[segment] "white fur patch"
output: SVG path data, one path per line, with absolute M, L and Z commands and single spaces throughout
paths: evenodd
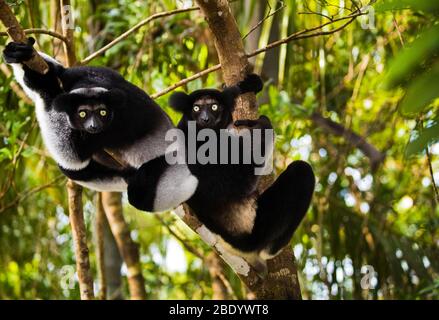
M 166 170 L 160 178 L 156 191 L 156 196 L 154 200 L 154 212 L 158 211 L 158 212 L 172 209 L 178 206 L 190 198 L 194 193 L 198 185 L 198 179 L 192 175 L 186 165 L 173 165 L 166 169 Z
M 112 179 L 111 179 L 91 181 L 83 182 L 85 181 L 76 181 L 75 179 L 75 182 L 82 186 L 87 188 L 93 190 L 100 192 L 125 192 L 127 189 L 127 185 L 125 181 L 121 178 L 114 178 Z
M 69 93 L 78 94 L 89 96 L 91 96 L 95 95 L 99 93 L 103 93 L 108 91 L 108 89 L 101 87 L 91 87 L 89 88 L 78 88 L 70 91 Z
M 160 156 L 164 155 L 166 151 L 169 144 L 165 139 L 166 133 L 168 130 L 173 128 L 172 124 L 169 119 L 165 116 L 164 116 L 156 120 L 162 124 L 161 127 L 156 129 L 154 133 L 148 135 L 137 141 L 135 141 L 130 145 L 118 151 L 118 153 L 121 157 L 121 160 L 130 164 L 133 168 L 138 168 L 147 162 L 151 160 Z
M 71 149 L 67 140 L 68 131 L 70 130 L 67 124 L 67 119 L 64 115 L 46 111 L 45 103 L 40 94 L 27 86 L 24 81 L 24 70 L 22 64 L 13 63 L 15 64 L 11 64 L 16 79 L 26 93 L 35 103 L 36 113 L 37 118 L 45 145 L 49 152 L 56 162 L 66 169 L 73 170 L 79 170 L 84 168 L 89 164 L 89 160 L 82 162 L 75 156 L 75 152 Z M 46 59 L 59 64 L 55 59 Z

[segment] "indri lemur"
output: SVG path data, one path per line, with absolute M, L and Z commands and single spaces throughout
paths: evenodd
M 199 181 L 194 195 L 186 202 L 203 224 L 213 232 L 217 234 L 234 249 L 248 255 L 256 264 L 277 254 L 289 241 L 308 209 L 314 189 L 315 179 L 312 168 L 304 161 L 294 161 L 286 169 L 268 189 L 258 195 L 257 186 L 260 176 L 255 175 L 256 163 L 244 164 L 188 164 L 189 170 Z M 267 117 L 262 116 L 257 120 L 241 120 L 233 122 L 232 115 L 235 105 L 235 99 L 241 91 L 238 85 L 221 91 L 209 89 L 196 91 L 189 94 L 178 92 L 173 94 L 170 99 L 170 106 L 184 114 L 177 126 L 187 134 L 189 121 L 195 121 L 197 131 L 206 128 L 214 129 L 219 137 L 219 130 L 231 127 L 248 127 L 250 131 L 257 129 L 271 129 L 271 123 Z M 262 88 L 262 81 L 257 75 L 249 75 L 241 85 L 248 91 L 259 92 Z M 240 144 L 240 154 L 248 152 Z
M 174 126 L 166 113 L 141 89 L 128 82 L 119 74 L 111 69 L 100 67 L 79 67 L 65 68 L 58 62 L 45 54 L 41 54 L 49 66 L 49 71 L 43 75 L 28 68 L 24 63 L 32 57 L 34 40 L 30 38 L 26 44 L 14 42 L 9 43 L 3 51 L 3 55 L 7 63 L 11 64 L 16 79 L 36 105 L 36 113 L 44 142 L 49 152 L 65 175 L 82 185 L 100 191 L 126 191 L 128 177 L 134 174 L 141 165 L 165 154 L 169 144 L 165 140 L 165 133 Z M 193 193 L 197 185 L 197 179 L 191 174 L 186 165 L 177 165 L 164 168 L 161 176 L 150 189 L 137 191 L 150 200 L 148 211 L 159 211 L 171 209 L 183 202 Z M 119 160 L 115 161 L 109 154 L 116 154 Z M 117 165 L 121 161 L 128 165 Z

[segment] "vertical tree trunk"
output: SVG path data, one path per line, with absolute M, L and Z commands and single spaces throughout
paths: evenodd
M 137 245 L 131 238 L 129 228 L 123 216 L 123 212 L 120 193 L 110 192 L 103 192 L 102 195 L 103 206 L 111 229 L 116 241 L 120 252 L 127 267 L 128 273 L 128 283 L 131 296 L 131 299 L 136 300 L 146 299 L 146 294 L 144 280 L 142 273 L 139 255 L 139 250 Z
M 104 259 L 105 261 L 105 252 L 104 245 L 105 247 L 104 238 L 104 224 L 106 219 L 105 214 L 102 203 L 102 198 L 101 193 L 98 193 L 96 199 L 96 206 L 95 227 L 95 231 L 96 255 L 97 267 L 99 278 L 99 299 L 103 300 L 107 300 L 106 292 L 107 294 L 107 284 Z
M 124 299 L 124 296 L 122 288 L 123 284 L 121 272 L 123 261 L 120 253 L 115 239 L 110 228 L 107 218 L 105 217 L 103 224 L 104 246 L 104 266 L 105 274 L 107 285 L 107 290 L 106 295 L 108 300 L 119 300 Z
M 246 57 L 240 33 L 227 0 L 196 0 L 206 19 L 213 36 L 215 45 L 222 68 L 225 84 L 232 85 L 243 79 L 250 70 L 248 59 Z M 287 247 L 275 258 L 268 262 L 268 274 L 263 280 L 252 270 L 246 274 L 238 273 L 240 277 L 251 291 L 260 299 L 301 299 L 300 288 L 298 280 L 292 248 Z M 237 101 L 234 118 L 257 118 L 257 112 L 255 95 L 250 93 L 240 97 Z
M 87 244 L 86 229 L 83 216 L 82 199 L 82 188 L 69 180 L 67 184 L 69 207 L 69 216 L 75 248 L 76 264 L 77 272 L 79 281 L 81 300 L 90 300 L 94 298 L 93 289 L 93 279 L 90 272 L 89 251 Z

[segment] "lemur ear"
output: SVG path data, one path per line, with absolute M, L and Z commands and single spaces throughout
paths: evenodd
M 183 92 L 175 92 L 170 96 L 169 100 L 169 104 L 174 110 L 178 112 L 183 113 L 192 107 L 192 102 L 190 96 Z
M 102 95 L 102 99 L 103 99 L 105 104 L 113 108 L 119 108 L 124 106 L 126 102 L 126 95 L 122 90 L 115 88 L 103 93 Z
M 62 93 L 55 98 L 53 102 L 53 107 L 55 111 L 60 112 L 64 112 L 68 113 L 72 112 L 75 107 L 77 107 L 81 99 L 83 99 L 80 95 L 73 93 Z

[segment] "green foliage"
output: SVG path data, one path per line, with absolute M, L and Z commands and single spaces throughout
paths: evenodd
M 437 1 L 406 0 L 401 1 L 379 1 L 376 5 L 376 29 L 364 30 L 357 21 L 337 34 L 292 42 L 278 50 L 268 52 L 255 63 L 266 81 L 266 89 L 259 96 L 260 112 L 271 118 L 276 131 L 276 173 L 281 172 L 293 160 L 302 159 L 312 163 L 318 180 L 312 207 L 292 241 L 297 261 L 304 298 L 347 299 L 438 299 L 439 258 L 438 254 L 439 214 L 432 190 L 432 180 L 424 157 L 404 157 L 405 151 L 413 155 L 438 139 L 438 50 Z M 40 137 L 33 106 L 26 105 L 11 89 L 11 78 L 1 75 L 0 80 L 0 280 L 0 299 L 79 299 L 79 290 L 76 279 L 66 288 L 65 271 L 74 265 L 73 244 L 66 212 L 65 182 L 53 160 L 48 157 Z M 168 17 L 154 21 L 92 61 L 91 65 L 104 65 L 117 70 L 130 81 L 152 94 L 217 63 L 213 40 L 202 15 L 192 12 Z M 140 247 L 142 269 L 149 298 L 162 299 L 208 299 L 212 297 L 211 280 L 206 266 L 170 233 L 169 228 L 188 244 L 206 256 L 210 249 L 171 213 L 161 215 L 163 223 L 153 215 L 133 210 L 124 198 L 125 216 L 132 230 L 131 235 Z M 176 9 L 177 1 L 77 0 L 73 2 L 76 14 L 75 40 L 78 57 L 83 59 L 153 13 Z M 263 44 L 263 34 L 269 41 L 329 21 L 321 15 L 299 13 L 312 11 L 329 15 L 343 16 L 356 9 L 353 1 L 345 1 L 343 11 L 326 1 L 286 1 L 287 7 L 262 24 L 262 36 L 257 30 L 244 41 L 248 51 Z M 50 7 L 43 1 L 22 1 L 13 8 L 23 26 L 54 29 Z M 313 114 L 318 114 L 350 132 L 354 132 L 385 155 L 385 160 L 376 171 L 372 171 L 368 157 L 345 136 L 335 134 L 313 120 Z M 234 1 L 233 10 L 242 34 L 246 33 L 270 10 L 263 1 Z M 93 276 L 97 280 L 94 235 L 94 192 L 86 191 L 84 201 Z M 221 73 L 213 73 L 177 89 L 190 91 L 204 87 L 221 87 Z M 237 298 L 246 298 L 246 293 L 235 274 L 227 268 L 225 274 Z M 376 273 L 373 284 L 368 290 L 361 287 L 363 266 L 372 266 Z M 57 54 L 56 44 L 47 35 L 37 35 L 41 51 Z M 168 94 L 156 100 L 176 123 L 180 116 L 167 107 Z M 431 145 L 433 171 L 439 170 L 439 145 Z M 126 270 L 123 268 L 123 293 L 127 296 Z M 382 83 L 387 83 L 387 90 L 382 90 Z M 277 1 L 270 0 L 273 9 Z M 406 45 L 402 50 L 401 37 Z

